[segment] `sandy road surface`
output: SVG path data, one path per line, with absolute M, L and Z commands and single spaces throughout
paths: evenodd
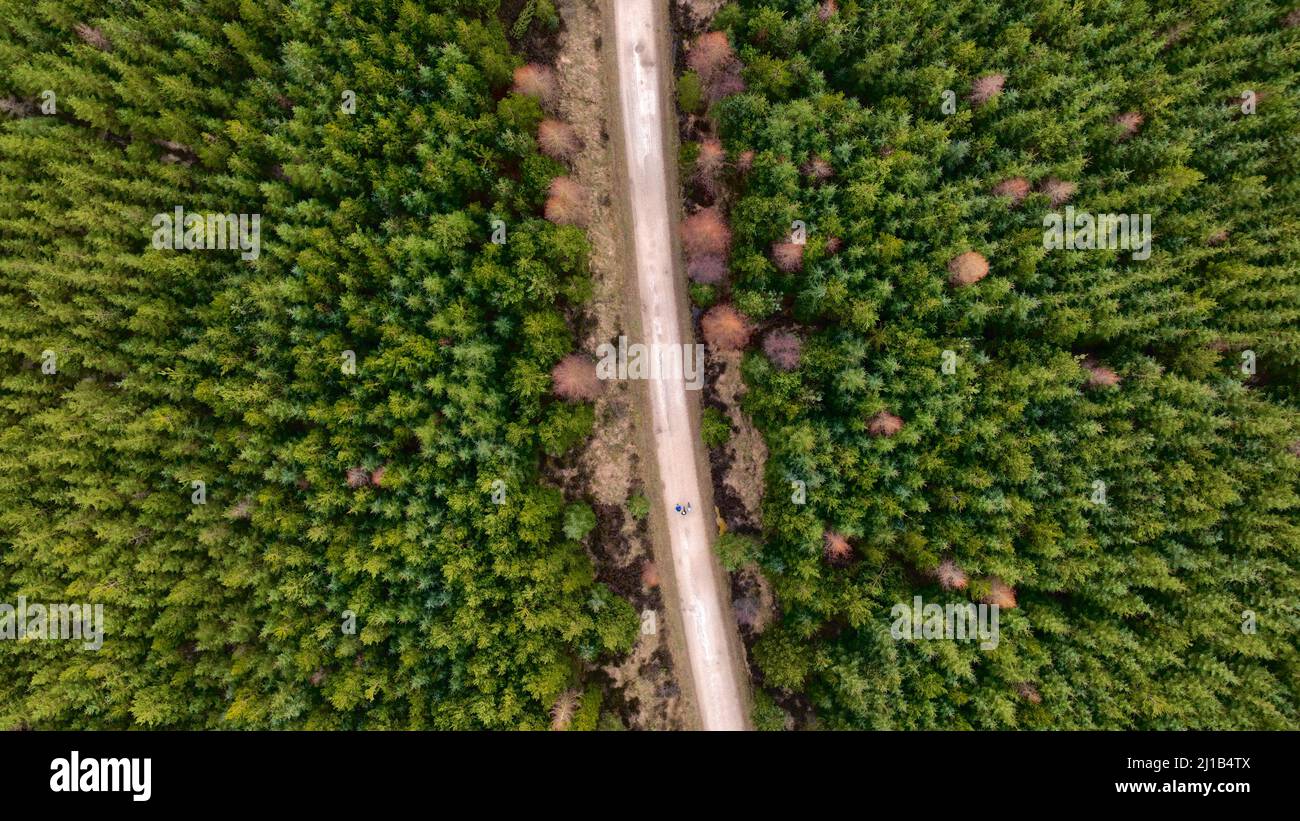
M 695 450 L 701 443 L 692 429 L 684 379 L 667 377 L 649 382 L 653 442 L 661 481 L 659 509 L 668 511 L 668 532 L 686 645 L 702 727 L 708 731 L 747 728 L 732 625 L 724 609 L 720 573 L 712 552 L 710 528 L 714 527 L 713 511 L 703 509 Z M 665 346 L 682 344 L 671 215 L 665 151 L 666 111 L 660 72 L 672 70 L 668 54 L 661 54 L 658 25 L 667 25 L 663 0 L 611 0 L 619 83 L 618 99 L 623 133 L 638 291 L 644 342 Z M 695 508 L 687 517 L 673 513 L 674 505 L 690 500 Z

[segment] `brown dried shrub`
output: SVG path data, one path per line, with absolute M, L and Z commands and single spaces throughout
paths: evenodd
M 544 211 L 546 219 L 560 225 L 574 225 L 585 227 L 589 219 L 587 190 L 570 177 L 557 177 L 551 183 Z
M 947 266 L 950 273 L 949 282 L 955 286 L 967 286 L 975 283 L 986 277 L 989 271 L 989 265 L 984 256 L 975 251 L 967 251 L 952 259 Z
M 800 365 L 803 341 L 796 333 L 784 330 L 775 330 L 766 335 L 763 342 L 763 350 L 767 356 L 778 369 L 785 371 L 792 371 Z
M 737 170 L 742 174 L 747 174 L 752 168 L 755 156 L 754 150 L 744 150 L 738 156 L 736 166 Z
M 972 103 L 977 106 L 984 104 L 1001 94 L 1006 80 L 1004 75 L 995 73 L 982 76 L 973 81 L 969 98 Z
M 827 21 L 837 14 L 838 10 L 836 0 L 823 0 L 818 9 L 818 18 L 823 22 Z
M 897 434 L 904 427 L 904 421 L 899 417 L 887 411 L 880 411 L 869 420 L 868 429 L 869 434 L 876 437 L 891 437 Z
M 734 351 L 743 349 L 748 342 L 752 329 L 749 320 L 729 304 L 722 303 L 713 307 L 701 318 L 701 325 L 704 338 L 710 348 L 716 351 Z
M 641 575 L 641 579 L 644 586 L 648 589 L 658 588 L 660 581 L 657 567 L 653 561 L 646 561 L 643 565 Z
M 682 244 L 687 255 L 691 257 L 710 254 L 726 258 L 731 242 L 731 231 L 725 219 L 716 207 L 702 209 L 683 221 L 681 229 Z
M 1229 231 L 1221 229 L 1210 235 L 1207 239 L 1207 244 L 1213 247 L 1216 247 L 1225 243 L 1229 237 Z
M 566 163 L 572 161 L 577 155 L 581 148 L 581 142 L 574 128 L 567 123 L 552 118 L 548 118 L 539 123 L 537 137 L 538 146 L 542 153 L 551 158 Z
M 372 471 L 370 478 L 370 483 L 377 488 L 381 487 L 386 473 L 386 466 L 381 466 Z
M 1289 13 L 1283 20 L 1282 25 L 1286 28 L 1294 28 L 1300 26 L 1300 8 L 1297 8 Z
M 842 248 L 843 242 L 840 237 L 831 236 L 827 238 L 825 245 L 825 250 L 827 254 L 832 255 L 838 254 Z
M 579 354 L 570 354 L 556 364 L 552 371 L 553 389 L 556 395 L 567 401 L 592 401 L 601 394 L 602 385 L 597 373 L 596 363 L 586 356 Z

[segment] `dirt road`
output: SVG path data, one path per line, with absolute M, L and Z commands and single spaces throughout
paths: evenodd
M 661 485 L 656 507 L 667 512 L 667 527 L 687 652 L 702 727 L 707 730 L 740 730 L 747 726 L 734 627 L 723 598 L 721 571 L 712 552 L 711 538 L 716 528 L 712 509 L 703 509 L 696 449 L 703 446 L 693 428 L 685 381 L 680 376 L 655 379 L 648 384 L 653 440 Z M 638 293 L 644 342 L 662 347 L 683 344 L 683 323 L 678 311 L 685 303 L 679 294 L 673 238 L 676 192 L 667 190 L 670 177 L 665 149 L 669 113 L 664 94 L 672 64 L 660 36 L 668 18 L 662 0 L 611 0 L 619 82 L 618 96 L 625 156 Z M 676 515 L 674 505 L 691 501 L 695 509 L 687 516 Z

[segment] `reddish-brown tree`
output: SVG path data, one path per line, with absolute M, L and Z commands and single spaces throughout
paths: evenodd
M 744 349 L 753 330 L 748 319 L 728 304 L 719 304 L 710 309 L 701 319 L 702 331 L 706 342 L 714 351 L 734 351 Z
M 941 587 L 946 590 L 964 590 L 968 585 L 968 577 L 965 571 L 954 562 L 950 557 L 942 561 L 935 572 L 938 581 Z
M 112 44 L 105 34 L 99 29 L 95 28 L 83 23 L 78 23 L 74 25 L 74 32 L 83 42 L 99 50 L 107 52 L 112 51 Z
M 588 221 L 588 196 L 585 188 L 569 177 L 557 177 L 551 182 L 544 212 L 547 219 L 557 224 L 585 226 Z
M 1022 177 L 1013 177 L 997 184 L 992 190 L 994 196 L 1009 198 L 1011 207 L 1017 206 L 1027 197 L 1031 190 L 1031 186 L 1028 180 Z
M 567 730 L 571 725 L 578 706 L 578 692 L 573 689 L 568 689 L 560 694 L 551 710 L 551 724 L 552 730 L 559 731 Z
M 803 343 L 801 338 L 795 333 L 784 330 L 776 330 L 767 334 L 763 341 L 763 348 L 765 353 L 775 366 L 784 371 L 789 371 L 799 367 Z
M 699 75 L 707 97 L 714 102 L 724 97 L 744 90 L 744 83 L 740 76 L 740 65 L 734 54 L 725 32 L 716 31 L 706 33 L 696 38 L 687 54 L 687 65 Z
M 793 273 L 802 270 L 805 244 L 790 242 L 779 242 L 772 245 L 772 258 L 776 267 L 784 273 Z
M 715 31 L 699 35 L 692 44 L 686 56 L 687 65 L 697 73 L 705 85 L 709 85 L 734 62 L 735 56 L 725 32 Z
M 687 274 L 693 281 L 703 284 L 718 284 L 724 280 L 728 271 L 727 263 L 723 257 L 713 254 L 706 254 L 689 258 L 687 262 Z
M 1069 201 L 1077 191 L 1077 184 L 1073 182 L 1063 181 L 1050 176 L 1039 184 L 1039 191 L 1049 197 L 1052 207 L 1058 207 Z
M 993 576 L 986 579 L 990 589 L 981 601 L 986 604 L 995 605 L 1004 609 L 1011 609 L 1018 606 L 1014 589 L 1005 583 L 998 576 Z
M 740 74 L 740 66 L 739 62 L 733 62 L 731 66 L 714 80 L 707 88 L 707 93 L 710 101 L 715 102 L 729 96 L 745 92 L 746 86 Z
M 346 476 L 348 486 L 355 489 L 364 486 L 369 483 L 369 473 L 364 467 L 356 466 L 348 469 Z
M 513 85 L 512 90 L 516 93 L 537 98 L 544 105 L 548 105 L 554 101 L 558 92 L 558 83 L 554 71 L 548 66 L 535 63 L 531 63 L 516 68 L 513 74 Z
M 596 363 L 586 356 L 579 354 L 570 354 L 556 364 L 552 371 L 553 389 L 556 395 L 567 401 L 592 401 L 601 394 L 602 384 L 597 374 Z
M 1164 45 L 1166 47 L 1176 44 L 1182 40 L 1191 27 L 1191 22 L 1184 20 L 1177 23 L 1163 31 L 1160 35 Z
M 1119 114 L 1114 119 L 1115 124 L 1120 126 L 1120 132 L 1119 139 L 1122 141 L 1126 140 L 1137 134 L 1145 120 L 1144 116 L 1139 112 L 1132 111 Z
M 1115 371 L 1098 363 L 1093 360 L 1089 359 L 1084 361 L 1084 367 L 1088 371 L 1087 388 L 1107 388 L 1117 386 L 1123 380 Z
M 1041 695 L 1035 686 L 1029 682 L 1019 682 L 1016 687 L 1018 695 L 1033 704 L 1039 704 L 1043 701 Z
M 32 116 L 37 108 L 33 103 L 11 96 L 0 98 L 0 111 L 10 115 L 16 118 L 24 118 Z
M 967 251 L 954 258 L 949 262 L 948 269 L 950 274 L 949 283 L 955 286 L 968 286 L 981 280 L 989 273 L 989 266 L 987 261 L 979 252 Z
M 829 180 L 834 174 L 833 168 L 829 162 L 819 155 L 814 154 L 809 159 L 802 167 L 802 172 L 815 182 L 820 183 Z
M 904 421 L 899 417 L 887 411 L 880 411 L 869 420 L 868 429 L 869 434 L 876 437 L 891 437 L 897 434 L 904 427 Z
M 683 246 L 687 255 L 692 257 L 709 254 L 726 258 L 731 242 L 731 231 L 721 213 L 716 207 L 702 209 L 683 221 L 681 231 Z
M 824 553 L 826 558 L 832 565 L 841 566 L 848 563 L 853 558 L 854 552 L 846 537 L 833 531 L 827 531 L 824 535 Z
M 725 152 L 719 140 L 710 137 L 700 143 L 695 165 L 693 177 L 697 184 L 711 197 L 716 196 L 719 179 L 725 164 Z
M 1002 93 L 1006 77 L 1001 74 L 989 74 L 980 77 L 973 81 L 969 98 L 974 105 L 979 106 L 993 99 Z
M 543 154 L 562 162 L 570 162 L 580 151 L 581 143 L 574 128 L 568 124 L 559 120 L 548 118 L 539 123 L 537 138 L 539 148 Z

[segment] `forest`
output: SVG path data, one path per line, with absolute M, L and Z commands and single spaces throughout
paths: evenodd
M 600 665 L 636 656 L 640 617 L 593 560 L 611 514 L 556 478 L 596 432 L 600 384 L 589 345 L 596 194 L 575 179 L 582 138 L 556 107 L 557 74 L 533 45 L 561 25 L 553 0 L 0 0 L 0 604 L 103 605 L 103 645 L 0 637 L 0 729 L 591 729 L 620 727 Z M 746 621 L 756 729 L 1300 729 L 1300 10 L 1286 0 L 905 0 L 674 0 L 683 194 L 682 257 L 702 341 L 741 363 L 743 411 L 766 443 L 760 516 L 716 540 L 721 564 L 771 595 L 774 617 Z M 917 602 L 998 607 L 1000 635 L 990 642 L 898 640 L 890 613 Z M 1119 215 L 1149 230 L 1140 249 L 1054 240 L 1044 231 L 1064 214 Z M 710 405 L 701 413 L 701 444 L 717 450 L 732 441 L 737 419 Z M 626 512 L 647 533 L 655 489 L 636 482 Z M 622 593 L 660 585 L 649 559 L 625 570 Z
M 589 404 L 553 393 L 551 369 L 573 349 L 572 312 L 588 298 L 587 241 L 563 174 L 564 123 L 546 119 L 549 69 L 525 64 L 510 38 L 556 22 L 550 2 L 528 4 L 529 16 L 508 17 L 490 0 L 334 2 L 3 1 L 0 46 L 0 601 L 103 603 L 105 642 L 97 653 L 70 642 L 0 641 L 0 726 L 7 728 L 593 728 L 602 694 L 582 680 L 586 664 L 628 652 L 639 630 L 636 612 L 596 579 L 582 544 L 591 511 L 542 479 L 540 459 L 580 444 L 592 428 Z M 156 215 L 186 214 L 256 216 L 258 250 L 159 246 Z
M 744 347 L 745 407 L 768 444 L 761 533 L 749 534 L 759 566 L 774 586 L 780 617 L 751 644 L 757 727 L 932 729 L 1294 729 L 1300 725 L 1300 181 L 1300 11 L 1278 2 L 1165 2 L 746 0 L 726 4 L 693 33 L 677 76 L 686 187 L 697 204 L 682 228 L 692 291 L 713 350 Z M 919 596 L 930 602 L 998 604 L 1001 635 L 995 650 L 955 641 L 898 641 L 890 636 L 890 608 Z M 1045 216 L 1064 210 L 1150 216 L 1151 257 L 1119 249 L 1055 250 L 1044 240 Z

